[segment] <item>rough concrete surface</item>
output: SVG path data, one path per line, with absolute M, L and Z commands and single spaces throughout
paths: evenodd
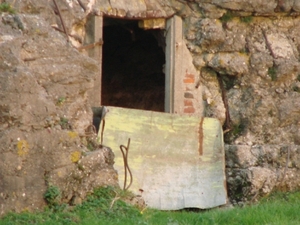
M 227 157 L 228 191 L 233 202 L 255 199 L 276 189 L 289 190 L 297 189 L 300 182 L 298 165 L 300 138 L 300 68 L 299 60 L 300 40 L 300 1 L 220 0 L 195 1 L 155 0 L 140 4 L 136 1 L 131 5 L 121 2 L 112 6 L 108 0 L 82 0 L 84 7 L 80 6 L 78 1 L 57 0 L 71 44 L 67 42 L 66 35 L 52 27 L 63 28 L 52 1 L 42 0 L 1 0 L 0 3 L 9 3 L 15 8 L 16 14 L 0 12 L 0 155 L 0 214 L 13 210 L 19 211 L 39 208 L 45 205 L 43 194 L 51 183 L 60 186 L 65 201 L 76 198 L 78 202 L 85 196 L 76 191 L 90 190 L 93 185 L 81 172 L 78 176 L 86 182 L 86 189 L 70 188 L 66 182 L 77 182 L 59 177 L 78 173 L 79 160 L 83 160 L 87 152 L 88 140 L 86 130 L 92 123 L 92 113 L 87 93 L 93 86 L 93 81 L 99 68 L 95 61 L 81 54 L 73 47 L 82 45 L 86 35 L 85 27 L 86 19 L 90 14 L 115 16 L 121 18 L 171 17 L 174 13 L 183 19 L 185 44 L 193 56 L 193 62 L 199 73 L 199 79 L 204 91 L 203 96 L 206 103 L 205 116 L 218 118 L 224 125 L 225 141 L 228 145 Z M 104 181 L 97 181 L 95 185 L 117 181 L 113 168 L 112 157 L 101 172 L 97 171 L 92 177 L 103 177 Z M 278 153 L 280 146 L 288 146 L 291 156 L 288 161 Z M 261 154 L 261 161 L 251 153 L 257 150 L 256 145 L 268 150 L 268 154 Z M 104 149 L 100 150 L 99 160 L 105 158 Z M 268 160 L 269 155 L 276 158 Z
M 81 54 L 67 42 L 65 36 L 54 30 L 46 20 L 52 18 L 54 12 L 45 0 L 42 6 L 39 1 L 20 1 L 14 6 L 19 6 L 23 14 L 16 14 L 0 13 L 0 20 L 0 120 L 0 155 L 0 215 L 10 211 L 17 211 L 41 209 L 46 203 L 43 197 L 48 187 L 55 186 L 61 190 L 60 202 L 71 203 L 75 198 L 77 202 L 85 198 L 86 194 L 92 192 L 95 187 L 117 184 L 117 175 L 113 167 L 113 154 L 109 148 L 93 147 L 93 152 L 89 153 L 90 141 L 94 134 L 85 132 L 92 123 L 92 111 L 88 101 L 87 91 L 92 87 L 95 74 L 99 68 L 95 61 Z M 36 11 L 32 12 L 34 6 Z

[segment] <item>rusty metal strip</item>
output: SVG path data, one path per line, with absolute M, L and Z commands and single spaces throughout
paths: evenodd
M 122 153 L 124 164 L 124 183 L 123 190 L 128 190 L 130 187 L 133 181 L 133 178 L 132 173 L 129 167 L 128 162 L 128 157 L 130 142 L 130 137 L 128 140 L 127 147 L 123 145 L 120 145 L 120 149 Z M 127 184 L 127 172 L 129 173 L 130 177 L 129 176 L 130 180 L 130 181 L 128 185 Z
M 53 0 L 55 6 L 57 10 L 57 12 L 59 16 L 63 29 L 67 39 L 67 42 L 69 42 L 69 38 L 65 25 L 60 11 L 58 6 L 56 2 L 56 0 Z
M 96 46 L 100 45 L 100 46 L 104 44 L 102 43 L 104 43 L 102 39 L 98 40 L 100 41 L 94 43 L 83 46 L 81 46 L 77 48 L 78 50 L 89 49 L 94 48 Z
M 51 25 L 52 28 L 62 33 L 66 33 L 64 31 L 54 25 Z M 69 36 L 75 39 L 80 42 L 82 41 L 77 39 L 79 38 L 77 37 L 76 36 L 71 34 L 66 34 Z
M 199 155 L 202 156 L 203 154 L 203 123 L 204 117 L 202 117 L 199 125 L 199 132 L 198 130 L 199 136 L 199 147 L 198 152 L 199 150 Z
M 264 30 L 263 29 L 262 33 L 264 37 L 266 44 L 267 49 L 269 50 L 273 58 L 276 59 L 277 58 L 275 54 L 272 49 L 271 45 L 267 37 L 266 31 Z
M 81 0 L 77 0 L 78 3 L 84 11 L 85 13 L 87 9 L 86 8 L 86 7 Z

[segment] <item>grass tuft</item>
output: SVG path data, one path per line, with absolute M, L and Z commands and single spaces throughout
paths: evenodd
M 227 11 L 220 19 L 222 23 L 225 23 L 231 21 L 235 16 L 233 12 L 229 11 Z
M 6 3 L 0 3 L 0 13 L 5 12 L 12 14 L 15 14 L 16 12 L 15 10 L 10 4 Z
M 243 17 L 240 17 L 240 21 L 244 23 L 251 23 L 253 19 L 253 17 L 251 16 L 247 16 Z
M 74 224 L 89 225 L 99 224 L 108 225 L 127 225 L 137 224 L 146 225 L 164 225 L 168 224 L 209 225 L 241 225 L 268 225 L 266 224 L 279 225 L 286 224 L 293 225 L 300 224 L 300 219 L 299 215 L 300 207 L 300 192 L 288 193 L 276 193 L 264 198 L 258 204 L 247 205 L 243 207 L 227 208 L 219 208 L 207 210 L 191 210 L 169 211 L 162 211 L 151 209 L 141 210 L 122 201 L 123 196 L 128 198 L 128 193 L 122 193 L 121 190 L 111 187 L 106 187 L 95 190 L 93 194 L 89 195 L 86 201 L 72 209 L 54 211 L 50 209 L 40 212 L 33 213 L 25 212 L 19 214 L 13 213 L 8 214 L 0 220 L 0 225 L 12 225 L 39 224 L 48 225 L 52 224 L 59 225 L 76 225 Z
M 268 70 L 268 74 L 271 78 L 272 81 L 276 81 L 277 79 L 277 69 L 274 65 L 272 68 L 271 66 Z

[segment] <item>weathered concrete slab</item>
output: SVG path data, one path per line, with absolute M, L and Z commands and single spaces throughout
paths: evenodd
M 115 154 L 115 169 L 118 170 L 120 186 L 123 187 L 124 177 L 124 165 L 122 155 L 119 146 L 124 144 L 126 147 L 129 138 L 131 139 L 129 151 L 128 163 L 133 175 L 133 183 L 129 190 L 137 194 L 141 194 L 149 207 L 165 210 L 175 210 L 185 208 L 209 208 L 221 205 L 226 204 L 227 197 L 225 184 L 224 161 L 223 135 L 221 126 L 218 120 L 211 118 L 201 118 L 193 116 L 172 114 L 112 107 L 107 107 L 109 110 L 105 118 L 105 125 L 103 139 L 103 144 L 112 148 Z

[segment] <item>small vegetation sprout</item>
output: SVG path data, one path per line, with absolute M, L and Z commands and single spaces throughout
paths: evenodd
M 247 16 L 243 17 L 240 17 L 240 21 L 244 23 L 251 23 L 253 19 L 253 17 L 251 16 Z
M 5 12 L 12 14 L 15 14 L 16 12 L 15 10 L 10 4 L 6 3 L 0 3 L 0 13 Z
M 268 70 L 268 74 L 271 78 L 272 81 L 275 81 L 277 78 L 277 69 L 274 65 L 272 68 L 271 66 Z
M 50 207 L 59 204 L 59 199 L 61 194 L 59 188 L 55 186 L 49 186 L 44 194 L 44 198 L 49 205 Z

